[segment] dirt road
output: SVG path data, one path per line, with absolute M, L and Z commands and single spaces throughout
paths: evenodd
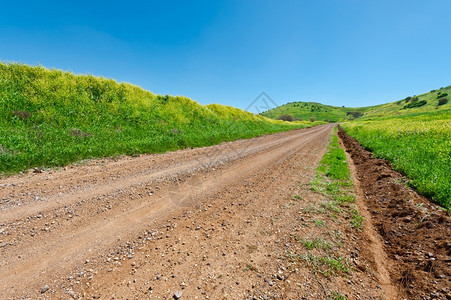
M 369 299 L 383 295 L 395 295 L 395 284 L 374 271 L 384 258 L 382 244 L 373 232 L 358 233 L 342 222 L 332 222 L 326 230 L 310 224 L 329 224 L 326 216 L 306 212 L 306 208 L 323 199 L 308 187 L 327 145 L 333 124 L 232 142 L 210 147 L 183 150 L 165 154 L 91 161 L 61 169 L 4 178 L 0 180 L 0 299 L 16 298 L 161 299 L 181 298 L 186 299 L 312 299 L 325 298 L 337 291 L 353 298 Z M 350 257 L 360 270 L 344 276 L 318 278 L 309 266 L 295 265 L 286 257 L 289 252 L 300 251 L 299 236 L 340 235 L 342 256 Z M 298 195 L 303 201 L 293 202 L 293 195 Z M 373 242 L 363 240 L 370 234 Z M 390 270 L 390 263 L 386 261 L 386 270 Z M 357 262 L 356 251 L 361 254 Z

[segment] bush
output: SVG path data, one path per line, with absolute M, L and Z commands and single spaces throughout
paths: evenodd
M 404 100 L 406 101 L 406 103 L 410 101 L 412 98 L 413 97 L 408 96 L 410 97 L 406 97 Z
M 349 111 L 345 114 L 348 116 L 352 116 L 354 118 L 358 118 L 364 115 L 363 114 L 363 113 L 359 111 L 351 112 L 353 111 Z
M 353 112 L 353 114 L 352 114 L 354 118 L 358 118 L 364 115 L 363 114 L 363 113 L 359 111 L 355 111 L 357 112 Z
M 311 117 L 310 120 L 310 122 L 315 122 L 316 120 L 316 118 L 315 117 Z
M 444 97 L 443 97 L 439 99 L 438 100 L 438 106 L 440 106 L 448 103 L 448 99 Z
M 437 99 L 442 98 L 447 96 L 449 95 L 445 92 L 439 92 L 437 95 Z
M 424 105 L 428 103 L 427 102 L 426 100 L 421 100 L 423 101 L 418 101 L 412 102 L 404 106 L 403 109 L 407 109 L 412 108 L 424 106 Z
M 292 115 L 286 114 L 285 115 L 281 115 L 276 119 L 280 120 L 292 122 L 294 118 L 293 117 Z

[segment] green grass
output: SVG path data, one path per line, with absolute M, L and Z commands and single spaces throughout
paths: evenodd
M 352 183 L 345 153 L 338 143 L 338 138 L 336 134 L 337 128 L 334 129 L 334 134 L 328 148 L 328 150 L 321 160 L 320 165 L 316 171 L 323 174 L 332 180 L 335 185 L 347 186 L 351 186 Z M 327 188 L 335 190 L 337 187 L 329 187 Z
M 315 219 L 314 221 L 313 219 L 314 224 L 318 227 L 323 227 L 325 224 L 326 223 L 322 220 Z
M 316 125 L 320 123 L 300 122 L 289 123 L 270 119 L 231 107 L 214 104 L 203 106 L 188 98 L 179 96 L 160 96 L 127 83 L 118 83 L 113 80 L 91 76 L 75 75 L 71 73 L 19 64 L 0 64 L 0 174 L 9 174 L 35 167 L 48 167 L 61 166 L 84 159 L 123 155 L 135 155 L 143 153 L 160 153 L 179 149 L 211 145 L 242 138 L 252 138 L 260 135 Z
M 317 170 L 316 175 L 311 184 L 313 190 L 326 196 L 339 203 L 351 202 L 355 202 L 355 196 L 347 189 L 352 186 L 352 182 L 346 156 L 344 150 L 340 147 L 336 133 L 336 129 L 335 127 L 333 136 L 326 153 L 323 157 Z
M 358 230 L 362 229 L 363 218 L 354 207 L 354 203 L 356 198 L 352 189 L 353 184 L 345 152 L 339 145 L 338 138 L 336 134 L 338 128 L 334 128 L 334 133 L 326 153 L 321 160 L 315 176 L 311 183 L 311 189 L 327 197 L 330 201 L 325 201 L 320 204 L 320 209 L 324 212 L 329 212 L 333 217 L 337 213 L 347 213 L 351 219 L 351 225 Z
M 328 250 L 332 248 L 332 245 L 325 240 L 321 238 L 315 238 L 313 239 L 303 239 L 300 241 L 303 246 L 309 250 L 318 249 L 318 248 L 321 249 Z
M 362 224 L 364 219 L 361 215 L 359 215 L 358 211 L 356 209 L 352 209 L 352 219 L 351 224 L 352 222 L 353 227 L 361 230 L 363 228 Z
M 318 255 L 311 253 L 304 254 L 300 254 L 288 253 L 288 258 L 292 261 L 302 261 L 308 265 L 311 268 L 313 273 L 318 272 L 326 276 L 336 276 L 342 274 L 348 274 L 351 270 L 350 265 L 344 257 L 337 257 L 333 254 L 325 255 Z
M 445 110 L 433 113 L 424 113 L 394 117 L 389 117 L 373 120 L 355 122 L 349 122 L 342 124 L 344 130 L 366 148 L 374 153 L 377 157 L 388 159 L 392 164 L 393 168 L 406 175 L 409 179 L 408 184 L 413 187 L 420 193 L 430 198 L 435 202 L 447 209 L 451 209 L 451 175 L 451 110 Z
M 344 300 L 347 298 L 344 295 L 338 292 L 334 291 L 332 291 L 330 296 L 326 298 L 328 299 L 326 300 Z

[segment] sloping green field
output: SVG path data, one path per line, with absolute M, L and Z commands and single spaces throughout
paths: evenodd
M 312 102 L 292 102 L 267 111 L 260 114 L 269 118 L 276 119 L 284 115 L 291 115 L 295 119 L 309 120 L 312 118 L 323 121 L 329 122 L 337 122 L 346 119 L 348 111 L 349 112 L 353 113 L 360 110 L 356 108 L 350 108 L 340 107 L 325 105 L 320 103 Z
M 292 123 L 273 120 L 234 108 L 215 104 L 203 106 L 188 98 L 155 95 L 136 86 L 98 77 L 75 75 L 71 73 L 18 64 L 0 64 L 0 173 L 11 173 L 34 167 L 62 166 L 75 161 L 89 158 L 146 153 L 158 153 L 185 148 L 205 146 L 242 138 L 250 138 L 264 134 L 311 126 L 319 123 L 301 122 Z
M 331 106 L 313 102 L 292 102 L 264 112 L 261 115 L 271 118 L 276 119 L 284 115 L 292 115 L 295 119 L 310 120 L 313 116 L 316 120 L 336 122 L 351 120 L 360 118 L 371 119 L 390 116 L 398 116 L 422 113 L 433 113 L 448 109 L 450 102 L 445 104 L 439 105 L 439 99 L 451 99 L 451 85 L 443 88 L 419 95 L 413 95 L 400 100 L 384 104 L 374 106 L 355 108 Z
M 365 108 L 365 113 L 363 118 L 368 120 L 388 117 L 392 117 L 414 115 L 429 113 L 432 114 L 441 114 L 441 112 L 449 110 L 451 105 L 450 104 L 449 99 L 451 99 L 451 86 L 447 86 L 439 89 L 416 96 L 410 96 L 398 101 L 388 103 L 381 105 L 369 107 Z M 444 104 L 438 104 L 443 101 L 439 99 L 446 99 L 448 102 Z M 420 105 L 422 106 L 415 106 Z

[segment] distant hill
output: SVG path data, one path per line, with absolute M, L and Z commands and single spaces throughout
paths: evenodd
M 356 108 L 331 106 L 315 102 L 290 102 L 286 104 L 262 113 L 263 116 L 274 119 L 277 119 L 285 115 L 289 115 L 295 119 L 301 119 L 307 121 L 313 118 L 319 121 L 324 121 L 335 122 L 349 120 L 359 118 L 370 119 L 384 117 L 439 111 L 445 109 L 450 109 L 451 97 L 451 86 L 448 86 L 419 95 L 412 95 L 400 100 L 380 105 Z M 439 106 L 439 99 L 441 103 Z

